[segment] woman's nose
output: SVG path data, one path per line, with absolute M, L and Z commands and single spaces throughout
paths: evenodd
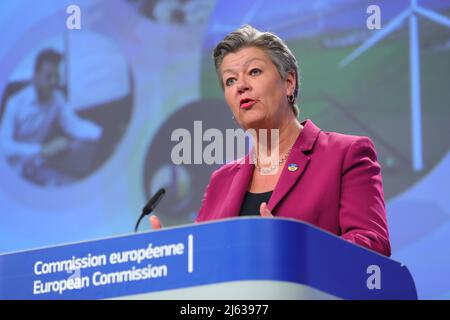
M 242 93 L 249 90 L 251 88 L 249 83 L 248 82 L 245 78 L 241 78 L 240 80 L 239 78 L 237 85 L 238 93 Z

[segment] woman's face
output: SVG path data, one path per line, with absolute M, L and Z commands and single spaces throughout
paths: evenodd
M 262 49 L 255 47 L 248 47 L 240 50 L 234 53 L 230 53 L 225 56 L 221 65 L 220 70 L 224 87 L 224 92 L 225 98 L 239 124 L 245 129 L 280 128 L 282 122 L 291 111 L 286 97 L 294 91 L 295 81 L 295 74 L 289 73 L 286 80 L 283 80 L 268 55 Z

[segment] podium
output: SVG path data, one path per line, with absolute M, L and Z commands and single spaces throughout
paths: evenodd
M 342 239 L 308 224 L 291 219 L 252 217 L 242 217 L 188 225 L 103 239 L 0 255 L 0 299 L 187 299 L 219 299 L 223 300 L 262 299 L 418 299 L 413 279 L 407 267 L 393 260 Z

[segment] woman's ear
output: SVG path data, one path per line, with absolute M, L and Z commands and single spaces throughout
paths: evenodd
M 288 96 L 292 94 L 294 94 L 296 82 L 296 76 L 294 71 L 289 71 L 286 78 L 286 95 Z

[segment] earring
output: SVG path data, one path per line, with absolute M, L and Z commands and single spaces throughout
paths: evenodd
M 293 104 L 295 102 L 295 98 L 293 94 L 289 95 L 287 98 L 289 103 Z
M 233 114 L 232 119 L 233 120 L 235 120 L 235 116 Z

